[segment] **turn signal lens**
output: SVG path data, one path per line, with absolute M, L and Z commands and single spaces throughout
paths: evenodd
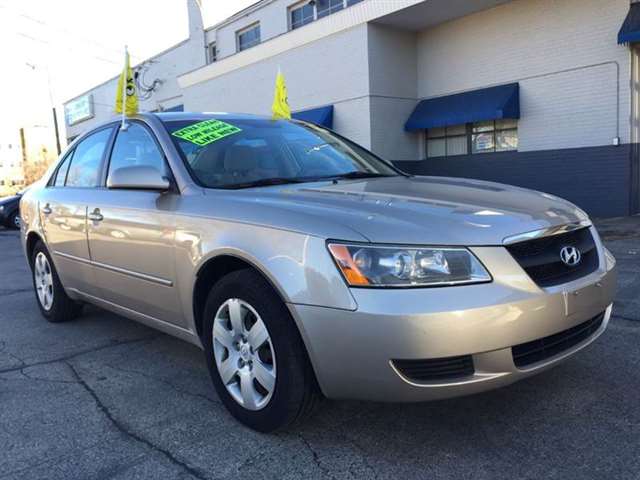
M 344 245 L 334 244 L 330 244 L 329 249 L 342 273 L 350 286 L 365 286 L 369 285 L 369 282 L 365 276 L 361 273 L 348 248 Z

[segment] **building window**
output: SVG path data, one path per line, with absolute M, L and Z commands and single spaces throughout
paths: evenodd
M 216 42 L 212 42 L 207 46 L 207 51 L 208 63 L 213 63 L 217 61 L 217 51 Z
M 468 137 L 466 125 L 461 125 L 442 128 L 435 128 L 427 130 L 427 157 L 435 157 L 461 155 L 466 155 L 468 152 Z
M 472 131 L 472 154 L 518 150 L 518 145 L 517 124 L 517 120 L 498 120 L 494 121 L 482 122 L 473 124 Z
M 500 120 L 465 124 L 440 128 L 429 129 L 426 136 L 427 148 L 427 158 L 476 154 L 510 151 L 516 151 L 518 147 L 518 141 L 517 120 L 508 120 Z
M 316 0 L 317 18 L 319 19 L 334 13 L 338 11 L 343 9 L 345 5 L 345 0 Z
M 237 32 L 237 51 L 239 52 L 247 49 L 259 44 L 261 40 L 260 35 L 260 24 L 258 23 Z
M 290 29 L 293 30 L 300 27 L 305 25 L 314 21 L 315 17 L 315 9 L 313 4 L 309 3 L 302 4 L 298 4 L 290 8 Z
M 356 4 L 364 0 L 305 0 L 305 1 L 295 4 L 289 8 L 289 26 L 290 30 L 296 29 L 312 22 L 317 19 L 322 18 Z

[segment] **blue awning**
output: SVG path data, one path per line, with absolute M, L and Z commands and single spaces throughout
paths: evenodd
M 504 85 L 421 101 L 414 110 L 405 125 L 405 131 L 414 131 L 498 119 L 520 119 L 519 88 L 519 83 Z
M 330 105 L 321 107 L 292 113 L 293 118 L 329 128 L 333 128 L 333 112 L 334 108 L 333 105 Z
M 630 9 L 624 22 L 618 34 L 618 43 L 620 44 L 636 42 L 640 42 L 640 4 L 636 3 L 631 4 Z

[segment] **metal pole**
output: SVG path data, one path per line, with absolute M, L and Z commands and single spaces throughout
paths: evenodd
M 127 79 L 128 71 L 127 65 L 128 51 L 127 47 L 125 44 L 125 63 L 124 70 L 122 76 L 123 80 L 122 91 L 122 122 L 121 129 L 126 130 L 125 118 L 126 104 Z
M 24 128 L 20 128 L 19 130 L 21 145 L 22 152 L 23 166 L 23 170 L 27 162 L 26 141 Z
M 56 142 L 57 154 L 60 155 L 61 153 L 61 147 L 59 135 L 59 129 L 56 111 L 55 105 L 52 109 L 54 126 Z

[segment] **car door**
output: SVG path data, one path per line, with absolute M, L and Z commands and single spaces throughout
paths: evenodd
M 175 282 L 175 204 L 180 199 L 177 191 L 162 192 L 143 190 L 102 189 L 88 204 L 88 236 L 92 262 L 101 299 L 162 321 L 180 325 L 184 321 Z M 170 176 L 164 155 L 152 132 L 143 123 L 131 121 L 126 130 L 120 129 L 116 134 L 108 164 L 105 182 L 114 171 L 122 167 L 147 165 L 154 167 Z
M 39 199 L 39 211 L 48 248 L 52 256 L 62 283 L 68 288 L 76 289 L 89 294 L 94 293 L 94 281 L 88 245 L 86 216 L 88 202 L 93 192 L 100 184 L 105 153 L 114 127 L 107 127 L 96 131 L 79 142 L 65 157 Z

